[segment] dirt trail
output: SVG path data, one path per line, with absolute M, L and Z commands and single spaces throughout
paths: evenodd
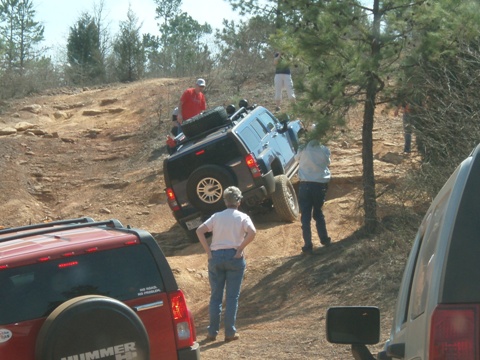
M 162 246 L 195 315 L 199 341 L 205 337 L 208 315 L 207 308 L 209 293 L 206 258 L 200 245 L 189 243 L 171 215 L 164 194 L 162 162 L 167 155 L 164 147 L 165 139 L 171 124 L 170 113 L 182 91 L 190 84 L 191 80 L 157 79 L 96 89 L 64 89 L 55 93 L 6 102 L 2 105 L 0 119 L 0 134 L 6 129 L 17 130 L 9 135 L 0 135 L 0 167 L 1 225 L 6 227 L 51 220 L 89 216 L 97 220 L 116 218 L 122 222 L 152 232 Z M 221 341 L 201 345 L 202 359 L 351 359 L 347 347 L 327 344 L 324 333 L 324 314 L 328 306 L 346 302 L 363 303 L 372 300 L 370 289 L 359 280 L 357 289 L 351 289 L 351 280 L 338 276 L 348 265 L 342 259 L 352 242 L 351 236 L 359 227 L 362 221 L 358 207 L 362 196 L 361 173 L 361 115 L 352 112 L 348 131 L 343 132 L 327 144 L 332 152 L 332 178 L 325 206 L 327 226 L 334 243 L 329 249 L 319 248 L 314 256 L 307 258 L 299 256 L 302 243 L 300 223 L 280 223 L 269 213 L 253 216 L 258 232 L 257 239 L 246 249 L 248 266 L 241 297 L 238 324 L 242 341 L 225 344 Z M 379 188 L 394 183 L 414 161 L 400 155 L 403 143 L 400 119 L 395 119 L 387 113 L 379 113 L 374 134 L 375 169 Z M 258 85 L 246 90 L 242 96 L 258 104 L 273 108 L 269 85 Z M 224 94 L 212 91 L 206 95 L 210 107 L 232 103 Z

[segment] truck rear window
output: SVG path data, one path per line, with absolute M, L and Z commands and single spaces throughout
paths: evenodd
M 0 324 L 8 324 L 47 316 L 58 306 L 67 300 L 79 296 L 93 294 L 108 296 L 122 301 L 163 292 L 163 284 L 155 260 L 147 247 L 143 245 L 136 245 L 105 251 L 94 252 L 89 254 L 64 258 L 47 262 L 34 264 L 0 271 Z

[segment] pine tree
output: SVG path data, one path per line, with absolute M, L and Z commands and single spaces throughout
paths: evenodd
M 119 80 L 123 82 L 139 80 L 143 77 L 145 69 L 145 53 L 140 34 L 141 25 L 138 25 L 138 18 L 134 13 L 130 6 L 127 15 L 127 20 L 120 23 L 120 34 L 114 43 L 114 51 L 116 62 L 116 72 Z
M 358 0 L 271 0 L 266 2 L 264 9 L 275 17 L 278 31 L 271 44 L 289 55 L 305 69 L 303 73 L 299 72 L 294 79 L 299 98 L 297 110 L 317 125 L 317 136 L 324 136 L 333 125 L 343 125 L 350 108 L 359 106 L 363 108 L 362 140 L 364 229 L 369 233 L 374 231 L 378 225 L 373 155 L 373 132 L 376 106 L 380 103 L 387 102 L 395 86 L 389 81 L 398 71 L 400 65 L 398 49 L 400 40 L 409 30 L 409 23 L 399 22 L 392 26 L 387 20 L 394 21 L 393 14 L 397 14 L 404 8 L 413 9 L 422 5 L 427 0 L 371 0 L 373 7 L 368 7 Z M 245 2 L 230 0 L 231 3 L 245 10 L 261 7 L 262 2 L 253 0 Z
M 271 52 L 269 42 L 269 38 L 275 31 L 274 27 L 264 16 L 254 16 L 246 22 L 242 21 L 236 23 L 233 21 L 224 20 L 222 29 L 217 31 L 215 37 L 215 42 L 218 47 L 218 66 L 224 70 L 229 80 L 233 82 L 237 88 L 238 93 L 242 85 L 248 80 L 252 78 L 258 77 L 258 74 L 267 72 L 272 68 Z
M 454 2 L 446 0 L 427 1 L 414 12 L 405 9 L 398 17 L 409 23 L 414 29 L 409 36 L 404 37 L 402 46 L 408 50 L 407 55 L 402 60 L 401 70 L 399 74 L 399 97 L 412 105 L 414 131 L 417 149 L 423 160 L 422 172 L 416 174 L 422 177 L 427 192 L 431 195 L 436 194 L 447 178 L 458 164 L 462 161 L 479 142 L 480 132 L 478 94 L 480 90 L 480 3 L 475 0 L 465 0 L 461 2 Z
M 186 13 L 181 12 L 182 0 L 154 0 L 157 5 L 156 12 L 157 14 L 156 19 L 162 20 L 159 26 L 161 35 L 159 39 L 155 39 L 151 37 L 145 40 L 151 47 L 147 49 L 150 59 L 159 59 L 160 65 L 163 75 L 176 76 L 196 75 L 210 69 L 212 65 L 211 55 L 207 45 L 203 42 L 203 38 L 208 34 L 212 34 L 212 29 L 210 25 L 206 24 L 202 25 Z
M 67 58 L 69 65 L 67 73 L 70 79 L 75 84 L 84 85 L 104 83 L 105 77 L 105 70 L 100 45 L 100 38 L 99 29 L 94 19 L 88 13 L 84 13 L 73 27 L 70 28 L 70 32 L 67 44 Z
M 28 61 L 33 60 L 36 56 L 34 47 L 44 40 L 44 27 L 39 23 L 34 20 L 35 16 L 35 11 L 31 0 L 0 0 L 0 34 L 3 39 L 4 44 L 3 65 L 4 69 L 8 71 L 13 71 L 19 75 L 23 75 Z

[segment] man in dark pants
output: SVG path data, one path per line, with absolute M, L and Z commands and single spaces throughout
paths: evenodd
M 325 146 L 320 144 L 319 140 L 311 140 L 304 149 L 299 152 L 296 157 L 299 162 L 299 170 L 298 175 L 300 180 L 298 197 L 301 215 L 302 233 L 304 244 L 302 251 L 303 254 L 311 254 L 313 249 L 311 225 L 312 215 L 315 222 L 318 236 L 322 245 L 327 246 L 331 244 L 331 239 L 328 235 L 325 219 L 322 209 L 325 199 L 330 179 L 330 172 L 328 167 L 330 164 L 330 150 Z

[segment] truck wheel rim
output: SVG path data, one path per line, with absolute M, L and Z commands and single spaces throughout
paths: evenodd
M 222 198 L 223 188 L 221 184 L 217 179 L 210 177 L 202 179 L 197 186 L 197 194 L 200 199 L 205 203 L 209 204 L 213 204 L 217 202 Z

